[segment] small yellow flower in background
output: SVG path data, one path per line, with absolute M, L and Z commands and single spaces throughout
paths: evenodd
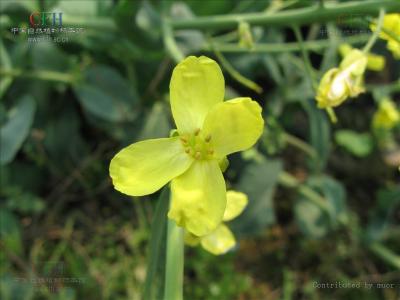
M 213 232 L 207 235 L 200 237 L 198 237 L 188 232 L 185 232 L 185 243 L 191 246 L 197 246 L 199 243 L 206 250 L 211 253 L 215 255 L 219 255 L 225 253 L 231 249 L 236 245 L 236 241 L 234 236 L 231 231 L 225 224 L 221 223 Z M 223 221 L 227 222 L 235 218 L 242 213 L 244 209 L 247 205 L 248 201 L 247 195 L 243 193 L 235 191 L 227 191 L 227 203 L 223 218 Z
M 355 97 L 365 91 L 363 84 L 363 77 L 367 63 L 367 55 L 358 49 L 353 49 L 347 53 L 338 68 L 333 68 L 327 71 L 323 76 L 317 91 L 316 100 L 319 108 L 335 107 L 340 105 L 349 97 Z
M 198 57 L 190 56 L 177 65 L 173 72 L 170 84 L 170 98 L 172 114 L 177 128 L 178 136 L 140 141 L 125 148 L 115 155 L 110 164 L 110 173 L 115 189 L 128 195 L 139 196 L 153 193 L 171 181 L 171 203 L 168 217 L 196 236 L 203 236 L 215 230 L 222 220 L 226 206 L 226 186 L 219 162 L 226 160 L 228 154 L 248 149 L 254 145 L 262 133 L 264 124 L 259 104 L 249 98 L 238 98 L 224 102 L 224 79 L 221 69 L 215 61 L 204 56 Z
M 400 42 L 393 37 L 392 35 L 396 36 L 396 37 L 400 38 L 400 14 L 398 13 L 394 13 L 392 14 L 388 14 L 384 16 L 382 28 L 383 29 L 380 33 L 379 36 L 383 39 L 387 41 L 387 47 L 393 54 L 393 55 L 396 59 L 400 59 Z M 371 24 L 370 27 L 372 31 L 375 31 L 377 27 L 375 24 Z M 392 34 L 388 34 L 383 31 L 384 30 L 386 30 Z
M 400 124 L 400 114 L 399 110 L 396 106 L 396 105 L 391 99 L 387 98 L 385 98 L 379 103 L 379 107 L 377 111 L 375 113 L 373 117 L 373 127 L 377 129 L 385 129 L 389 130 L 393 128 L 397 125 Z
M 365 56 L 367 56 L 367 67 L 365 67 L 369 70 L 376 71 L 380 71 L 384 69 L 385 65 L 385 56 L 369 53 Z M 344 57 L 349 53 L 354 49 L 348 44 L 341 44 L 339 47 L 339 52 L 343 58 Z

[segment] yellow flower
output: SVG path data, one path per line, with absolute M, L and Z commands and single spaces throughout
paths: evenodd
M 222 220 L 226 205 L 226 191 L 225 182 L 219 164 L 229 154 L 247 149 L 253 146 L 263 131 L 264 123 L 258 103 L 248 98 L 238 98 L 224 102 L 224 77 L 218 64 L 210 58 L 190 56 L 177 65 L 173 72 L 170 84 L 170 98 L 172 114 L 176 124 L 178 136 L 147 140 L 135 143 L 121 150 L 112 160 L 110 166 L 110 173 L 115 189 L 132 196 L 140 196 L 153 193 L 171 181 L 171 203 L 168 217 L 197 236 L 203 236 L 215 230 Z
M 388 98 L 385 98 L 380 102 L 378 110 L 375 113 L 373 117 L 373 127 L 379 129 L 391 129 L 400 123 L 400 113 L 396 106 L 396 105 L 393 101 Z
M 213 254 L 218 255 L 223 254 L 230 250 L 236 245 L 236 241 L 234 235 L 230 230 L 225 224 L 221 223 L 213 232 L 207 235 L 200 237 L 198 237 L 188 232 L 185 232 L 185 243 L 191 246 L 196 246 L 200 243 L 203 248 Z M 227 203 L 223 218 L 223 221 L 229 221 L 235 218 L 242 213 L 248 202 L 248 198 L 244 193 L 233 191 L 227 191 Z
M 367 57 L 363 52 L 357 49 L 353 49 L 345 56 L 338 68 L 333 68 L 327 71 L 323 76 L 317 91 L 316 100 L 319 108 L 335 107 L 340 105 L 342 103 L 349 97 L 355 97 L 364 92 L 363 81 L 363 77 L 367 63 Z
M 400 13 L 394 13 L 392 14 L 388 14 L 384 16 L 382 28 L 383 29 L 380 33 L 380 38 L 381 38 L 387 41 L 387 47 L 393 54 L 396 59 L 400 59 L 400 42 L 392 36 L 397 36 L 398 39 L 400 39 Z M 370 30 L 375 31 L 377 27 L 376 24 L 370 24 Z M 383 30 L 390 32 L 392 34 L 386 34 Z
M 367 66 L 366 68 L 373 71 L 382 71 L 385 66 L 385 56 L 369 53 L 367 55 L 366 53 L 367 59 Z M 352 51 L 354 49 L 348 44 L 341 44 L 339 47 L 339 51 L 342 57 L 345 57 L 348 53 Z

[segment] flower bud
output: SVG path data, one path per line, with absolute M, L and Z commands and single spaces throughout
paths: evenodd
M 364 92 L 363 81 L 363 77 L 367 63 L 367 57 L 363 52 L 357 49 L 353 49 L 345 56 L 338 68 L 334 68 L 327 71 L 323 76 L 317 91 L 316 101 L 317 101 L 320 108 L 334 107 L 338 106 L 342 103 L 349 97 L 355 97 Z
M 254 46 L 254 42 L 252 33 L 250 25 L 246 22 L 240 22 L 239 25 L 238 29 L 239 39 L 239 44 L 240 46 L 245 48 L 252 49 Z
M 398 124 L 400 124 L 400 113 L 394 102 L 390 99 L 389 98 L 385 98 L 380 102 L 378 110 L 375 113 L 373 117 L 373 127 L 376 129 L 391 129 L 397 125 Z

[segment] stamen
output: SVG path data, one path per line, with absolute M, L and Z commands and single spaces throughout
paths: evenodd
M 208 154 L 212 155 L 213 153 L 214 155 L 214 150 L 213 149 L 209 149 L 208 152 Z
M 201 153 L 200 152 L 196 152 L 195 156 L 195 160 L 196 158 L 197 160 L 201 158 Z
M 205 141 L 205 142 L 209 143 L 207 142 L 210 142 L 211 138 L 211 135 L 210 134 L 206 136 Z
M 200 130 L 201 129 L 197 128 L 194 133 L 196 137 L 197 135 L 198 137 L 199 132 L 200 134 Z
M 186 144 L 187 143 L 187 139 L 183 137 L 180 137 L 180 139 L 182 142 Z
M 191 152 L 190 151 L 190 148 L 186 148 L 185 151 L 187 153 Z

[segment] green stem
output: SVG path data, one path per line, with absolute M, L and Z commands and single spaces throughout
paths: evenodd
M 92 29 L 101 30 L 116 31 L 117 27 L 113 20 L 109 18 L 96 16 L 95 18 L 86 16 L 85 17 L 81 16 L 74 16 L 70 14 L 71 15 L 63 15 L 63 25 L 67 27 L 81 27 L 85 29 Z
M 214 42 L 214 46 L 221 52 L 229 52 L 238 53 L 242 52 L 267 53 L 272 53 L 291 52 L 300 51 L 301 47 L 298 42 L 280 43 L 261 43 L 255 44 L 253 48 L 249 50 L 232 43 L 224 43 Z M 303 47 L 308 50 L 317 51 L 322 50 L 331 46 L 330 40 L 324 40 L 304 41 Z M 360 35 L 357 35 L 342 39 L 344 42 L 352 45 L 355 44 L 360 44 L 366 42 L 370 38 L 370 34 L 364 34 Z M 213 51 L 212 45 L 208 43 L 203 46 L 202 51 Z M 217 38 L 213 38 L 214 41 Z
M 303 39 L 301 35 L 301 33 L 298 26 L 293 26 L 293 29 L 297 40 L 299 44 L 306 70 L 306 72 L 313 88 L 314 92 L 317 93 L 318 85 L 318 83 L 316 82 L 314 70 L 311 63 L 307 49 L 305 48 Z M 332 123 L 337 123 L 337 119 L 336 115 L 334 111 L 330 106 L 326 110 L 330 119 Z
M 215 46 L 214 48 L 214 52 L 221 64 L 228 73 L 237 81 L 247 87 L 251 89 L 260 94 L 263 90 L 261 86 L 249 79 L 240 74 L 229 62 Z
M 170 21 L 168 17 L 164 16 L 163 19 L 163 23 L 162 27 L 163 33 L 163 37 L 164 45 L 167 51 L 173 60 L 177 63 L 178 63 L 184 59 L 184 55 L 183 54 L 177 45 L 173 34 L 173 30 L 170 24 L 171 21 Z
M 294 32 L 297 40 L 300 46 L 301 53 L 303 58 L 303 60 L 308 77 L 311 85 L 315 92 L 317 91 L 318 85 L 316 81 L 315 76 L 314 70 L 311 63 L 307 49 L 305 48 L 303 39 L 300 31 L 298 26 L 294 26 L 293 29 Z
M 332 107 L 328 107 L 327 106 L 326 111 L 332 123 L 337 123 L 337 117 L 333 108 Z
M 183 281 L 184 259 L 183 229 L 177 226 L 175 222 L 171 220 L 168 220 L 167 242 L 166 265 L 165 287 L 164 300 L 183 300 Z
M 400 257 L 387 248 L 383 245 L 377 242 L 373 243 L 374 244 L 369 245 L 369 249 L 374 253 L 380 257 L 389 264 L 395 267 L 400 270 Z
M 0 76 L 17 77 L 33 79 L 38 79 L 42 80 L 62 82 L 70 84 L 75 82 L 76 80 L 71 74 L 51 71 L 43 70 L 32 70 L 10 69 L 6 69 L 0 68 Z
M 324 211 L 324 212 L 329 213 L 330 209 L 330 208 L 326 200 L 326 199 L 316 192 L 311 188 L 299 182 L 294 176 L 289 173 L 285 172 L 281 172 L 279 176 L 279 183 L 285 187 L 294 188 L 302 195 L 304 196 Z
M 363 49 L 363 52 L 367 54 L 375 43 L 378 38 L 382 28 L 384 15 L 385 15 L 385 10 L 382 8 L 380 11 L 379 15 L 378 24 L 377 28 L 374 33 L 371 37 L 370 39 Z
M 176 29 L 212 29 L 233 28 L 237 27 L 238 22 L 243 21 L 253 25 L 287 26 L 289 23 L 291 26 L 336 20 L 341 16 L 364 15 L 377 16 L 381 8 L 385 8 L 388 13 L 393 12 L 398 12 L 400 9 L 400 2 L 391 0 L 382 0 L 380 1 L 372 0 L 362 1 L 339 3 L 329 3 L 328 1 L 322 9 L 318 4 L 309 7 L 282 11 L 274 14 L 267 14 L 264 12 L 210 16 L 206 16 L 183 20 L 175 20 L 171 21 L 172 27 Z
M 315 149 L 308 144 L 302 140 L 288 133 L 283 133 L 283 137 L 287 143 L 303 151 L 312 157 L 316 157 L 317 155 Z

